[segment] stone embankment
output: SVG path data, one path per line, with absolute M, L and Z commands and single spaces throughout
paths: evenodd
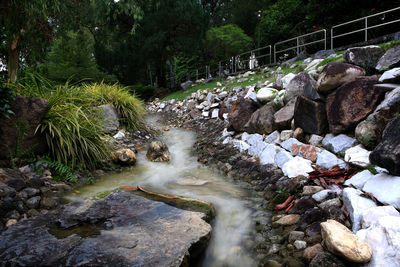
M 275 211 L 271 224 L 273 233 L 281 233 L 267 242 L 270 249 L 268 257 L 263 262 L 275 267 L 282 263 L 292 266 L 301 266 L 307 263 L 311 266 L 352 266 L 356 263 L 365 266 L 400 266 L 400 244 L 392 241 L 400 239 L 400 213 L 400 171 L 400 70 L 400 46 L 384 52 L 378 45 L 348 49 L 340 62 L 331 62 L 321 67 L 323 59 L 310 57 L 301 63 L 304 71 L 298 74 L 282 74 L 279 67 L 276 71 L 266 68 L 262 71 L 275 82 L 261 83 L 251 77 L 252 71 L 236 77 L 230 77 L 216 88 L 196 92 L 182 101 L 173 100 L 162 102 L 157 100 L 147 105 L 150 111 L 168 114 L 171 122 L 180 127 L 189 127 L 199 130 L 199 139 L 197 145 L 199 160 L 205 163 L 214 164 L 230 176 L 246 180 L 265 192 L 264 196 Z M 227 88 L 236 79 L 254 81 L 254 86 Z M 322 53 L 333 59 L 338 59 L 336 54 Z

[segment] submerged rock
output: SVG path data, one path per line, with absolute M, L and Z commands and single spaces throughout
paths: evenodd
M 94 266 L 188 266 L 190 261 L 198 256 L 206 247 L 210 238 L 211 226 L 203 220 L 204 213 L 182 210 L 160 202 L 150 200 L 128 192 L 117 192 L 111 194 L 107 197 L 96 201 L 88 200 L 82 203 L 73 203 L 66 205 L 63 209 L 22 221 L 10 227 L 0 235 L 0 261 L 5 264 L 12 264 L 22 266 L 75 266 L 79 265 Z
M 171 155 L 168 149 L 168 148 L 163 142 L 159 141 L 154 141 L 150 143 L 150 144 L 146 155 L 149 160 L 155 162 L 169 162 L 171 159 Z

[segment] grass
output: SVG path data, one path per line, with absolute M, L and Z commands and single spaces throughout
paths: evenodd
M 392 41 L 384 43 L 377 45 L 379 46 L 384 50 L 386 51 L 399 45 L 400 45 L 400 40 L 396 41 Z
M 317 70 L 319 67 L 327 65 L 328 63 L 337 61 L 338 62 L 343 62 L 344 60 L 342 56 L 342 55 L 337 56 L 339 57 L 327 58 L 323 59 L 316 67 Z

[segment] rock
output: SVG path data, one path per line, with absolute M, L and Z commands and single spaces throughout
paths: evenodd
M 330 56 L 331 55 L 335 54 L 335 51 L 332 49 L 328 49 L 330 50 L 321 50 L 314 54 L 314 58 L 319 59 L 324 59 Z
M 372 164 L 379 166 L 388 170 L 391 174 L 400 176 L 400 115 L 398 117 L 389 122 L 386 127 L 383 133 L 382 137 L 382 141 L 378 145 L 372 152 L 369 158 Z
M 287 177 L 292 178 L 302 175 L 306 177 L 309 177 L 308 173 L 309 173 L 315 170 L 311 167 L 311 161 L 309 160 L 304 159 L 298 156 L 296 156 L 288 161 L 283 165 L 282 170 L 285 176 L 289 176 Z
M 360 228 L 361 226 L 361 213 L 366 210 L 373 207 L 377 207 L 374 201 L 365 197 L 359 196 L 363 193 L 361 191 L 351 188 L 345 188 L 343 191 L 343 203 L 350 215 L 350 218 L 353 224 L 353 225 L 352 229 L 355 234 Z
M 304 249 L 307 247 L 307 243 L 304 241 L 298 240 L 297 239 L 294 243 L 295 248 L 299 250 Z
M 29 198 L 26 202 L 27 207 L 31 209 L 33 209 L 38 208 L 40 203 L 41 198 L 40 196 L 37 196 Z
M 316 68 L 323 60 L 324 59 L 320 59 L 316 58 L 317 59 L 312 60 L 306 67 L 304 71 L 308 73 L 313 71 L 317 69 Z M 303 64 L 305 63 L 304 61 Z
M 280 150 L 275 156 L 275 160 L 274 158 L 275 163 L 278 167 L 282 169 L 285 163 L 293 159 L 292 154 L 284 150 Z
M 339 198 L 333 198 L 335 199 L 330 199 L 323 202 L 318 205 L 319 208 L 323 210 L 327 210 L 331 208 L 332 207 L 341 207 L 342 205 L 342 204 Z
M 0 182 L 0 198 L 11 197 L 15 196 L 16 192 L 17 191 L 13 188 L 9 186 L 2 182 Z
M 181 88 L 185 91 L 189 89 L 193 84 L 193 82 L 189 80 L 185 82 L 180 84 Z
M 291 243 L 292 243 L 297 240 L 303 240 L 303 239 L 305 235 L 305 233 L 301 231 L 292 231 L 289 233 L 288 242 Z
M 306 261 L 311 261 L 316 255 L 324 251 L 323 247 L 319 243 L 305 249 L 303 255 L 304 258 L 308 260 Z
M 17 223 L 17 220 L 15 219 L 11 219 L 7 220 L 7 221 L 5 225 L 5 227 L 9 227 Z
M 371 152 L 363 148 L 362 145 L 357 145 L 346 150 L 345 153 L 345 158 L 344 156 L 345 161 L 360 167 L 366 167 L 370 165 L 369 156 Z
M 309 140 L 308 141 L 310 145 L 316 146 L 320 145 L 323 139 L 323 137 L 315 134 L 312 134 Z
M 102 105 L 95 108 L 96 112 L 96 115 L 100 116 L 100 118 L 104 121 L 103 125 L 103 129 L 107 132 L 112 132 L 118 130 L 119 126 L 120 126 L 118 113 L 116 109 L 111 105 L 109 104 L 105 104 L 107 105 Z
M 286 226 L 296 224 L 300 219 L 300 215 L 294 214 L 289 214 L 291 215 L 286 215 L 278 220 L 272 223 L 273 225 L 278 226 Z
M 58 201 L 56 199 L 49 197 L 42 197 L 40 201 L 40 207 L 43 208 L 47 209 L 51 209 L 57 206 L 58 205 Z
M 10 108 L 14 113 L 10 119 L 4 118 L 0 118 L 0 140 L 2 140 L 0 147 L 0 159 L 10 159 L 9 151 L 15 151 L 18 142 L 20 151 L 24 151 L 28 149 L 35 154 L 46 154 L 48 149 L 45 135 L 36 130 L 45 114 L 47 113 L 48 103 L 46 99 L 21 96 L 17 96 L 12 104 Z M 22 143 L 21 141 L 17 141 L 18 131 L 22 131 L 26 127 L 26 133 Z M 21 129 L 17 130 L 17 125 Z
M 124 165 L 132 165 L 136 163 L 136 156 L 134 152 L 130 149 L 126 148 L 122 148 L 114 152 L 113 159 L 116 163 Z
M 154 141 L 150 143 L 150 144 L 146 155 L 149 160 L 155 162 L 169 162 L 171 159 L 171 155 L 168 149 L 168 148 L 163 142 L 159 141 Z
M 378 206 L 367 209 L 361 212 L 361 223 L 362 229 L 365 229 L 371 226 L 375 226 L 378 222 L 379 219 L 387 216 L 391 216 L 400 217 L 400 213 L 392 206 Z
M 293 144 L 291 150 L 292 155 L 295 156 L 301 156 L 301 157 L 309 160 L 314 161 L 317 159 L 317 153 L 322 149 L 309 145 L 303 144 L 297 145 L 299 144 Z
M 211 118 L 215 119 L 219 118 L 219 109 L 213 109 L 211 114 Z
M 312 198 L 308 197 L 303 197 L 300 199 L 295 201 L 295 204 L 289 212 L 291 213 L 298 214 L 304 214 L 307 210 L 312 209 L 313 209 L 316 204 L 316 203 Z
M 291 102 L 289 103 L 274 114 L 274 121 L 277 128 L 282 130 L 290 128 L 291 122 L 294 116 L 295 102 Z
M 275 145 L 271 144 L 266 144 L 265 149 L 259 154 L 260 164 L 264 165 L 267 164 L 274 164 L 275 162 L 275 157 L 278 152 L 282 150 L 282 149 Z
M 228 116 L 228 121 L 235 131 L 246 131 L 245 126 L 253 115 L 257 108 L 253 103 L 251 100 L 246 99 L 242 98 L 238 98 L 233 104 Z M 262 115 L 260 114 L 257 116 L 261 116 Z M 267 114 L 262 114 L 263 115 L 269 115 Z M 261 111 L 258 112 L 261 113 Z
M 346 227 L 338 222 L 334 220 L 328 220 L 325 222 L 321 223 L 321 231 L 325 244 L 330 252 L 343 257 L 352 262 L 359 263 L 365 263 L 371 260 L 372 255 L 372 251 L 370 246 L 364 241 L 360 239 L 355 235 Z
M 260 157 L 261 154 L 267 146 L 268 143 L 261 141 L 254 143 L 253 145 L 252 143 L 248 149 L 248 154 L 252 156 L 259 157 Z
M 286 89 L 286 92 L 284 98 L 284 103 L 289 103 L 290 101 L 294 101 L 297 96 L 303 95 L 303 92 L 305 87 L 307 83 L 310 83 L 312 87 L 316 87 L 316 81 L 308 74 L 304 72 L 301 72 L 292 79 L 291 80 Z
M 373 177 L 366 182 L 363 188 L 363 191 L 370 193 L 378 200 L 384 204 L 391 205 L 400 210 L 400 195 L 398 189 L 400 186 L 400 176 L 393 176 L 383 173 L 382 174 L 378 174 Z
M 376 70 L 380 71 L 382 70 L 391 69 L 395 67 L 399 67 L 400 65 L 400 46 L 397 46 L 386 51 L 384 55 L 380 58 L 376 66 Z
M 265 142 L 268 143 L 279 144 L 280 142 L 280 135 L 279 131 L 275 130 L 277 131 L 275 131 L 270 134 L 265 138 Z
M 296 128 L 293 133 L 293 138 L 294 138 L 298 140 L 302 140 L 300 141 L 304 140 L 304 133 L 303 129 L 300 128 Z
M 246 142 L 250 145 L 254 145 L 258 144 L 258 143 L 263 141 L 263 136 L 259 134 L 249 134 L 245 132 L 242 135 L 241 139 Z
M 267 104 L 262 107 L 253 113 L 248 121 L 244 126 L 244 130 L 245 130 L 250 133 L 269 134 L 273 132 L 276 128 L 274 120 L 274 110 L 271 104 Z M 237 116 L 244 116 L 241 114 Z
M 318 92 L 328 92 L 342 85 L 353 81 L 359 76 L 363 76 L 366 74 L 365 70 L 357 66 L 345 63 L 335 62 L 329 62 L 324 68 L 317 82 Z
M 355 47 L 347 49 L 343 55 L 344 61 L 347 63 L 353 64 L 361 67 L 369 71 L 373 71 L 375 68 L 378 61 L 382 56 L 384 54 L 384 50 L 380 47 L 375 45 L 370 45 L 372 46 L 356 47 Z
M 396 82 L 400 81 L 400 68 L 398 67 L 384 72 L 380 78 L 379 77 L 379 82 L 384 83 L 389 83 Z
M 323 140 L 322 141 L 322 145 L 329 150 L 336 154 L 344 154 L 346 150 L 350 148 L 356 144 L 357 142 L 356 140 L 343 134 L 342 134 L 335 136 L 331 134 L 327 134 Z
M 372 174 L 369 170 L 366 170 L 359 172 L 353 176 L 349 179 L 345 181 L 344 185 L 348 186 L 352 185 L 356 188 L 358 189 L 362 189 L 366 182 L 375 176 L 376 175 Z
M 299 96 L 296 102 L 294 112 L 294 121 L 295 127 L 301 127 L 305 133 L 322 135 L 321 134 L 325 133 L 328 127 L 326 114 L 325 109 L 325 104 L 320 102 L 313 101 L 303 96 Z
M 308 80 L 304 85 L 302 95 L 307 98 L 311 100 L 318 101 L 325 101 L 325 97 L 318 93 L 316 85 L 316 82 L 313 80 Z
M 153 201 L 129 192 L 117 192 L 99 200 L 88 200 L 84 202 L 67 204 L 63 209 L 21 221 L 0 234 L 0 246 L 3 248 L 0 253 L 0 262 L 7 264 L 15 263 L 24 266 L 75 266 L 79 265 L 96 266 L 185 266 L 191 260 L 195 259 L 203 253 L 211 237 L 211 226 L 203 220 L 207 216 L 202 212 L 197 212 L 179 209 L 158 201 Z
M 280 135 L 280 141 L 282 142 L 286 141 L 290 139 L 293 139 L 293 130 L 283 130 Z
M 394 216 L 386 216 L 378 219 L 374 226 L 367 229 L 360 230 L 357 234 L 358 237 L 368 243 L 372 249 L 372 257 L 370 263 L 363 265 L 368 267 L 379 266 L 399 266 L 400 260 L 400 234 L 399 229 L 400 221 L 400 217 Z
M 329 253 L 325 252 L 320 252 L 314 257 L 310 263 L 309 267 L 344 267 L 346 266 L 341 260 Z
M 327 101 L 326 108 L 330 131 L 335 134 L 341 133 L 349 130 L 354 127 L 371 113 L 372 113 L 381 100 L 384 93 L 383 91 L 374 89 L 373 86 L 377 81 L 373 79 L 358 79 L 358 80 L 345 84 L 328 96 Z
M 327 198 L 332 195 L 336 195 L 335 194 L 332 190 L 328 189 L 324 190 L 322 190 L 312 195 L 312 197 L 315 201 L 320 202 L 321 202 Z
M 212 182 L 208 180 L 197 179 L 196 177 L 189 176 L 185 176 L 187 177 L 178 178 L 176 182 L 177 184 L 185 186 L 201 186 L 207 184 Z
M 314 194 L 323 190 L 324 190 L 324 188 L 320 186 L 304 186 L 303 189 L 302 195 L 308 196 L 309 195 L 314 195 Z
M 274 99 L 278 92 L 276 89 L 272 88 L 265 87 L 263 88 L 262 88 L 258 91 L 256 96 L 257 100 L 261 103 L 266 103 Z
M 282 147 L 287 150 L 291 152 L 292 153 L 293 144 L 294 145 L 300 146 L 305 144 L 303 144 L 303 143 L 294 138 L 290 138 L 286 140 L 280 144 L 281 146 Z
M 236 148 L 241 152 L 243 152 L 247 151 L 250 147 L 251 146 L 246 143 L 246 142 L 239 140 L 234 139 L 234 140 L 231 141 L 232 145 Z
M 164 131 L 170 131 L 170 127 L 166 126 L 163 126 L 162 129 Z
M 323 150 L 317 153 L 317 159 L 316 164 L 320 167 L 327 169 L 331 169 L 335 167 L 336 166 L 340 167 L 342 169 L 346 168 L 346 163 L 342 160 L 338 158 L 332 153 L 326 150 Z
M 292 73 L 290 73 L 286 75 L 282 78 L 282 88 L 285 89 L 286 89 L 291 81 L 296 75 Z
M 20 191 L 26 187 L 26 182 L 24 180 L 20 179 L 13 179 L 6 181 L 6 185 L 16 190 L 16 191 Z

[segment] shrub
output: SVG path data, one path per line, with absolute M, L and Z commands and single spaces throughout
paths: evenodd
M 143 99 L 146 100 L 148 100 L 155 95 L 156 88 L 154 86 L 148 85 L 136 84 L 130 87 L 129 88 L 132 93 L 137 95 Z
M 13 90 L 12 90 L 4 83 L 0 81 L 0 117 L 4 117 L 9 118 L 11 117 L 9 116 L 15 114 L 12 112 L 10 104 L 14 101 L 15 98 L 14 97 Z

